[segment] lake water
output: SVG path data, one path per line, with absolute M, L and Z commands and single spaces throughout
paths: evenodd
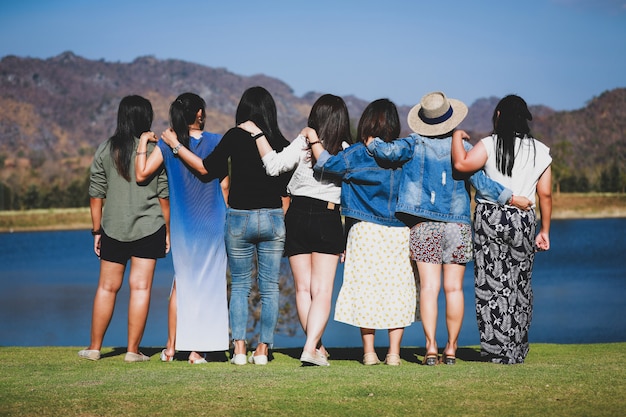
M 626 219 L 595 219 L 591 220 L 553 220 L 551 235 L 552 250 L 537 255 L 533 274 L 534 316 L 529 335 L 531 342 L 562 343 L 626 342 L 626 266 L 624 252 L 626 248 Z M 91 309 L 98 278 L 99 263 L 92 251 L 92 238 L 88 231 L 0 233 L 0 346 L 86 346 L 89 342 Z M 167 299 L 173 274 L 171 255 L 159 261 L 154 281 L 152 303 L 142 346 L 163 346 L 167 336 Z M 465 276 L 464 289 L 466 300 L 466 311 L 460 339 L 460 346 L 480 344 L 474 311 L 473 286 L 473 264 L 469 264 Z M 119 295 L 115 313 L 104 341 L 105 346 L 126 346 L 128 287 L 126 282 Z M 361 343 L 358 329 L 332 320 L 332 314 L 324 338 L 324 344 L 330 347 L 359 347 Z M 421 324 L 417 322 L 406 330 L 402 346 L 425 346 Z M 305 343 L 302 332 L 292 337 L 276 335 L 275 347 L 300 347 Z M 441 296 L 438 330 L 438 343 L 443 346 L 446 340 L 444 303 Z M 386 331 L 379 331 L 376 338 L 378 346 L 386 346 L 388 342 Z M 335 284 L 335 299 L 342 280 L 342 270 L 340 266 Z

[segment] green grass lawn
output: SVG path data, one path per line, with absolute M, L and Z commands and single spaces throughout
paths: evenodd
M 507 366 L 479 362 L 476 347 L 459 348 L 457 365 L 429 367 L 418 365 L 425 350 L 417 348 L 403 348 L 401 367 L 381 365 L 367 367 L 360 364 L 361 349 L 331 349 L 331 367 L 300 367 L 300 349 L 277 349 L 268 366 L 231 366 L 225 354 L 216 354 L 207 365 L 188 365 L 184 354 L 171 363 L 160 363 L 157 348 L 141 350 L 152 357 L 151 362 L 127 364 L 123 361 L 125 348 L 103 349 L 103 359 L 94 363 L 77 357 L 78 348 L 58 347 L 0 347 L 0 416 L 7 416 L 293 416 L 607 416 L 626 416 L 626 343 L 569 345 L 532 344 L 526 364 Z M 378 355 L 384 359 L 384 348 Z

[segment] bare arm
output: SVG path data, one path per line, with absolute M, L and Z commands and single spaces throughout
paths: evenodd
M 282 196 L 281 199 L 283 214 L 287 214 L 286 213 L 289 207 L 291 199 L 287 196 Z
M 184 146 L 178 141 L 176 133 L 171 128 L 167 128 L 162 134 L 162 139 L 173 149 L 178 148 L 178 157 L 188 165 L 191 169 L 195 171 L 201 175 L 205 175 L 209 173 L 204 166 L 203 160 L 188 149 Z
M 90 200 L 90 208 L 92 223 L 92 231 L 96 232 L 100 230 L 100 233 L 94 235 L 94 251 L 97 256 L 100 257 L 100 250 L 101 230 L 102 232 L 101 224 L 103 203 L 104 199 L 91 197 Z
M 225 204 L 228 206 L 228 200 L 230 184 L 230 180 L 229 176 L 225 176 L 220 183 L 221 188 Z
M 153 132 L 146 132 L 141 135 L 138 146 L 135 161 L 135 174 L 137 183 L 142 183 L 149 179 L 161 166 L 163 162 L 163 156 L 161 150 L 158 146 L 153 150 L 149 158 L 147 158 L 147 143 L 150 141 L 156 142 L 158 139 Z
M 267 175 L 272 176 L 278 176 L 286 172 L 291 171 L 297 167 L 301 157 L 302 151 L 308 147 L 301 140 L 300 136 L 293 140 L 290 145 L 284 148 L 279 152 L 272 148 L 269 142 L 261 130 L 257 127 L 255 123 L 251 121 L 247 121 L 237 126 L 248 132 L 255 141 L 259 154 L 261 158 Z
M 166 228 L 166 253 L 169 253 L 170 249 L 170 204 L 169 199 L 163 198 L 159 198 L 159 202 L 162 210 L 165 222 Z
M 307 141 L 316 160 L 317 160 L 325 149 L 324 148 L 319 139 L 315 130 L 309 127 L 307 127 L 301 130 L 301 135 L 307 138 Z
M 549 250 L 550 246 L 550 241 L 549 236 L 552 208 L 552 194 L 551 171 L 551 167 L 549 166 L 542 174 L 539 179 L 537 186 L 537 192 L 539 199 L 539 205 L 541 216 L 541 225 L 540 230 L 536 238 L 536 245 L 541 250 Z
M 469 135 L 464 130 L 455 130 L 452 136 L 452 140 L 451 151 L 453 167 L 456 171 L 467 173 L 472 173 L 483 168 L 487 160 L 487 152 L 482 142 L 478 142 L 468 153 L 463 144 L 463 139 L 470 139 Z

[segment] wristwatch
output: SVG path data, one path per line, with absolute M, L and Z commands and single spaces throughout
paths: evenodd
M 179 149 L 183 146 L 182 145 L 180 142 L 177 146 L 172 149 L 173 154 L 176 155 L 179 153 Z

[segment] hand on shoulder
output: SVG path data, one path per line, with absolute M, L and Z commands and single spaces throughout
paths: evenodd
M 177 142 L 177 135 L 172 128 L 169 128 L 164 131 L 163 132 L 161 136 L 167 145 L 171 147 L 175 146 L 175 142 Z
M 470 138 L 469 134 L 465 131 L 460 129 L 456 129 L 453 133 L 452 138 L 457 140 L 459 139 L 470 140 Z
M 255 135 L 263 132 L 262 131 L 253 121 L 248 120 L 248 121 L 242 123 L 237 126 L 240 128 L 246 131 L 252 135 Z
M 150 131 L 141 133 L 140 140 L 145 140 L 149 142 L 157 142 L 158 140 L 158 138 L 154 132 Z

